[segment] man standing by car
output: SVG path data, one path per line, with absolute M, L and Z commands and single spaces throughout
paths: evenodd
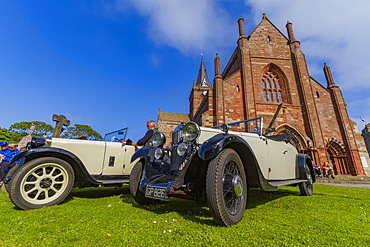
M 158 130 L 156 122 L 152 120 L 151 120 L 147 122 L 147 128 L 148 130 L 144 136 L 144 137 L 137 141 L 139 142 L 135 143 L 133 142 L 130 144 L 136 147 L 139 146 L 144 146 L 148 147 L 152 138 L 154 135 Z

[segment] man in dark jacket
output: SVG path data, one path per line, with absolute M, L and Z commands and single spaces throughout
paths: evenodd
M 136 147 L 139 146 L 149 146 L 151 140 L 155 133 L 158 131 L 156 122 L 152 120 L 147 122 L 147 128 L 148 130 L 144 136 L 144 137 L 137 141 L 139 142 L 136 143 L 132 142 L 132 144 L 130 144 Z

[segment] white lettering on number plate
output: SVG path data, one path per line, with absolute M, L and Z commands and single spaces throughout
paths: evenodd
M 166 188 L 156 187 L 147 186 L 146 191 L 146 192 L 145 196 L 151 198 L 163 200 L 168 200 L 168 198 L 166 192 Z

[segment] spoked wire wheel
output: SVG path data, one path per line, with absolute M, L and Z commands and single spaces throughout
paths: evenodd
M 306 182 L 303 182 L 299 184 L 299 188 L 301 193 L 301 195 L 306 196 L 311 196 L 313 193 L 313 180 L 311 172 L 309 167 L 306 163 L 305 168 L 307 180 Z
M 243 218 L 247 197 L 247 183 L 246 176 L 242 162 L 237 153 L 232 149 L 225 149 L 216 156 L 210 163 L 207 172 L 207 181 L 206 186 L 207 200 L 210 211 L 217 224 L 225 226 L 230 226 L 239 223 Z
M 225 203 L 225 206 L 228 212 L 232 215 L 236 214 L 240 211 L 244 197 L 243 188 L 243 183 L 241 177 L 241 173 L 235 160 L 234 159 L 230 159 L 225 166 L 223 173 L 224 174 L 223 179 L 223 199 Z
M 13 176 L 9 191 L 8 191 L 10 198 L 15 205 L 24 210 L 44 207 L 54 205 L 63 201 L 70 191 L 74 183 L 74 172 L 71 166 L 65 161 L 58 158 L 50 157 L 45 157 L 32 160 L 18 169 Z

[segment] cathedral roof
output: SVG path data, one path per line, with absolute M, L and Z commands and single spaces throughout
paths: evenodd
M 202 86 L 211 87 L 211 83 L 210 85 L 209 80 L 206 71 L 203 59 L 203 56 L 201 62 L 201 63 L 199 71 L 197 80 L 195 85 L 198 86 Z
M 175 122 L 180 123 L 185 122 L 185 123 L 190 121 L 190 119 L 189 114 L 176 113 L 166 112 L 162 112 L 161 107 L 158 114 L 158 120 L 173 122 Z
M 263 17 L 261 21 L 251 33 L 248 37 L 248 38 L 252 36 L 256 31 L 257 30 L 263 25 L 263 23 L 267 22 L 268 23 L 276 29 L 282 36 L 284 38 L 287 40 L 289 39 L 273 24 L 267 17 L 265 13 L 264 12 Z

